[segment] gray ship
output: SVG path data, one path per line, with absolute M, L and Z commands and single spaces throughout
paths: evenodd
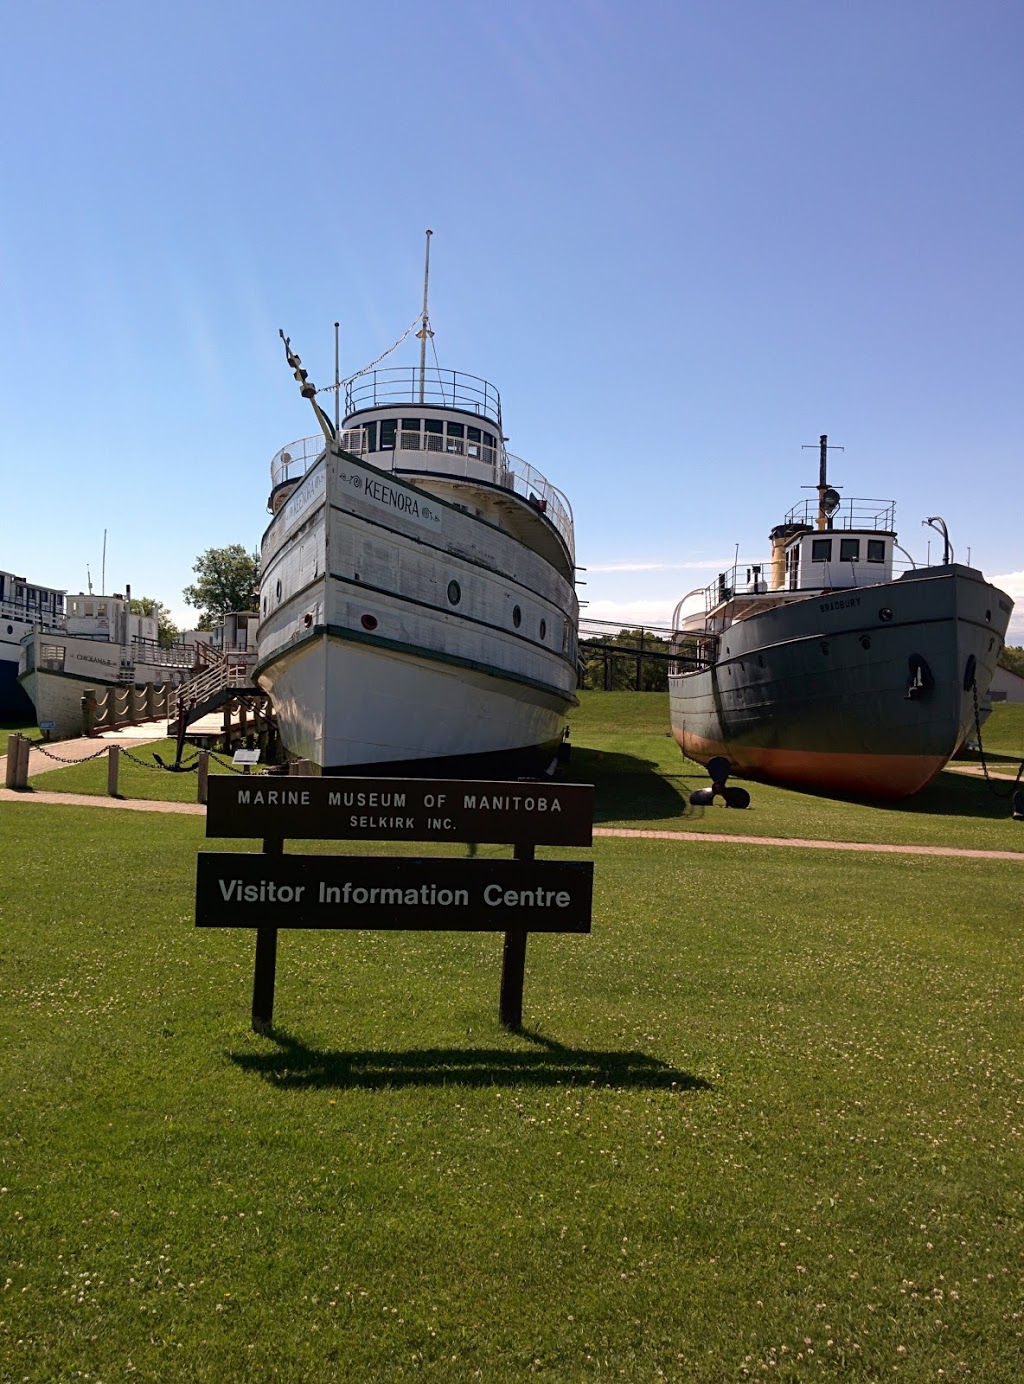
M 917 792 L 935 777 L 978 724 L 1013 607 L 1011 599 L 972 567 L 955 562 L 942 519 L 926 520 L 943 533 L 943 562 L 894 572 L 897 552 L 893 502 L 842 498 L 826 479 L 827 438 L 823 435 L 817 499 L 796 506 L 771 533 L 772 555 L 767 562 L 736 565 L 705 590 L 692 591 L 675 607 L 669 680 L 672 733 L 684 754 L 699 763 L 723 756 L 736 775 L 817 791 L 899 799 Z M 684 617 L 683 606 L 700 595 L 703 607 Z

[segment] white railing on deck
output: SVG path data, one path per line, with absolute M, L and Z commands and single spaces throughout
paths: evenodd
M 575 560 L 573 514 L 567 497 L 524 459 L 483 444 L 431 434 L 399 430 L 393 457 L 403 452 L 435 452 L 444 458 L 436 469 L 442 474 L 473 480 L 483 480 L 522 496 L 551 522 L 566 544 L 571 560 Z M 312 436 L 291 443 L 276 454 L 271 463 L 272 483 L 274 488 L 288 481 L 298 481 L 324 454 L 323 437 Z M 367 456 L 365 431 L 360 427 L 342 432 L 338 438 L 339 448 L 357 456 Z M 408 469 L 426 471 L 423 464 Z M 416 445 L 405 445 L 413 439 Z

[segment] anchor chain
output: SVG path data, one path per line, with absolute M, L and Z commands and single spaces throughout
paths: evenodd
M 1000 790 L 990 776 L 988 765 L 984 751 L 981 732 L 981 724 L 976 679 L 972 678 L 972 691 L 975 727 L 979 754 L 981 758 L 984 779 L 991 792 L 997 797 L 1009 799 L 1013 797 L 1014 792 L 1024 773 L 1024 760 L 1022 760 L 1014 781 L 1005 792 Z

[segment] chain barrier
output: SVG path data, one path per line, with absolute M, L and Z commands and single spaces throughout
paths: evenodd
M 976 680 L 972 679 L 972 688 L 975 726 L 978 748 L 986 784 L 994 795 L 1000 798 L 1011 799 L 1024 773 L 1024 759 L 1022 759 L 1015 778 L 1005 792 L 996 787 L 995 783 L 990 776 L 988 764 L 985 755 L 982 741 L 979 705 Z
M 93 754 L 79 758 L 64 758 L 46 749 L 40 744 L 32 744 L 32 749 L 59 763 L 70 765 L 84 763 L 97 758 L 107 752 L 108 747 L 104 746 Z

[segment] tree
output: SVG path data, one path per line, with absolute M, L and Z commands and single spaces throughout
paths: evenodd
M 170 647 L 178 639 L 180 632 L 171 619 L 169 613 L 160 601 L 147 597 L 131 598 L 130 607 L 131 613 L 157 618 L 158 642 L 161 647 Z
M 239 543 L 222 548 L 210 548 L 200 555 L 192 566 L 198 580 L 183 590 L 183 598 L 187 604 L 202 611 L 197 628 L 209 629 L 217 625 L 226 613 L 250 611 L 256 608 L 259 575 L 258 554 L 249 552 Z
M 999 655 L 998 665 L 1020 676 L 1024 676 L 1024 647 L 1004 645 Z

